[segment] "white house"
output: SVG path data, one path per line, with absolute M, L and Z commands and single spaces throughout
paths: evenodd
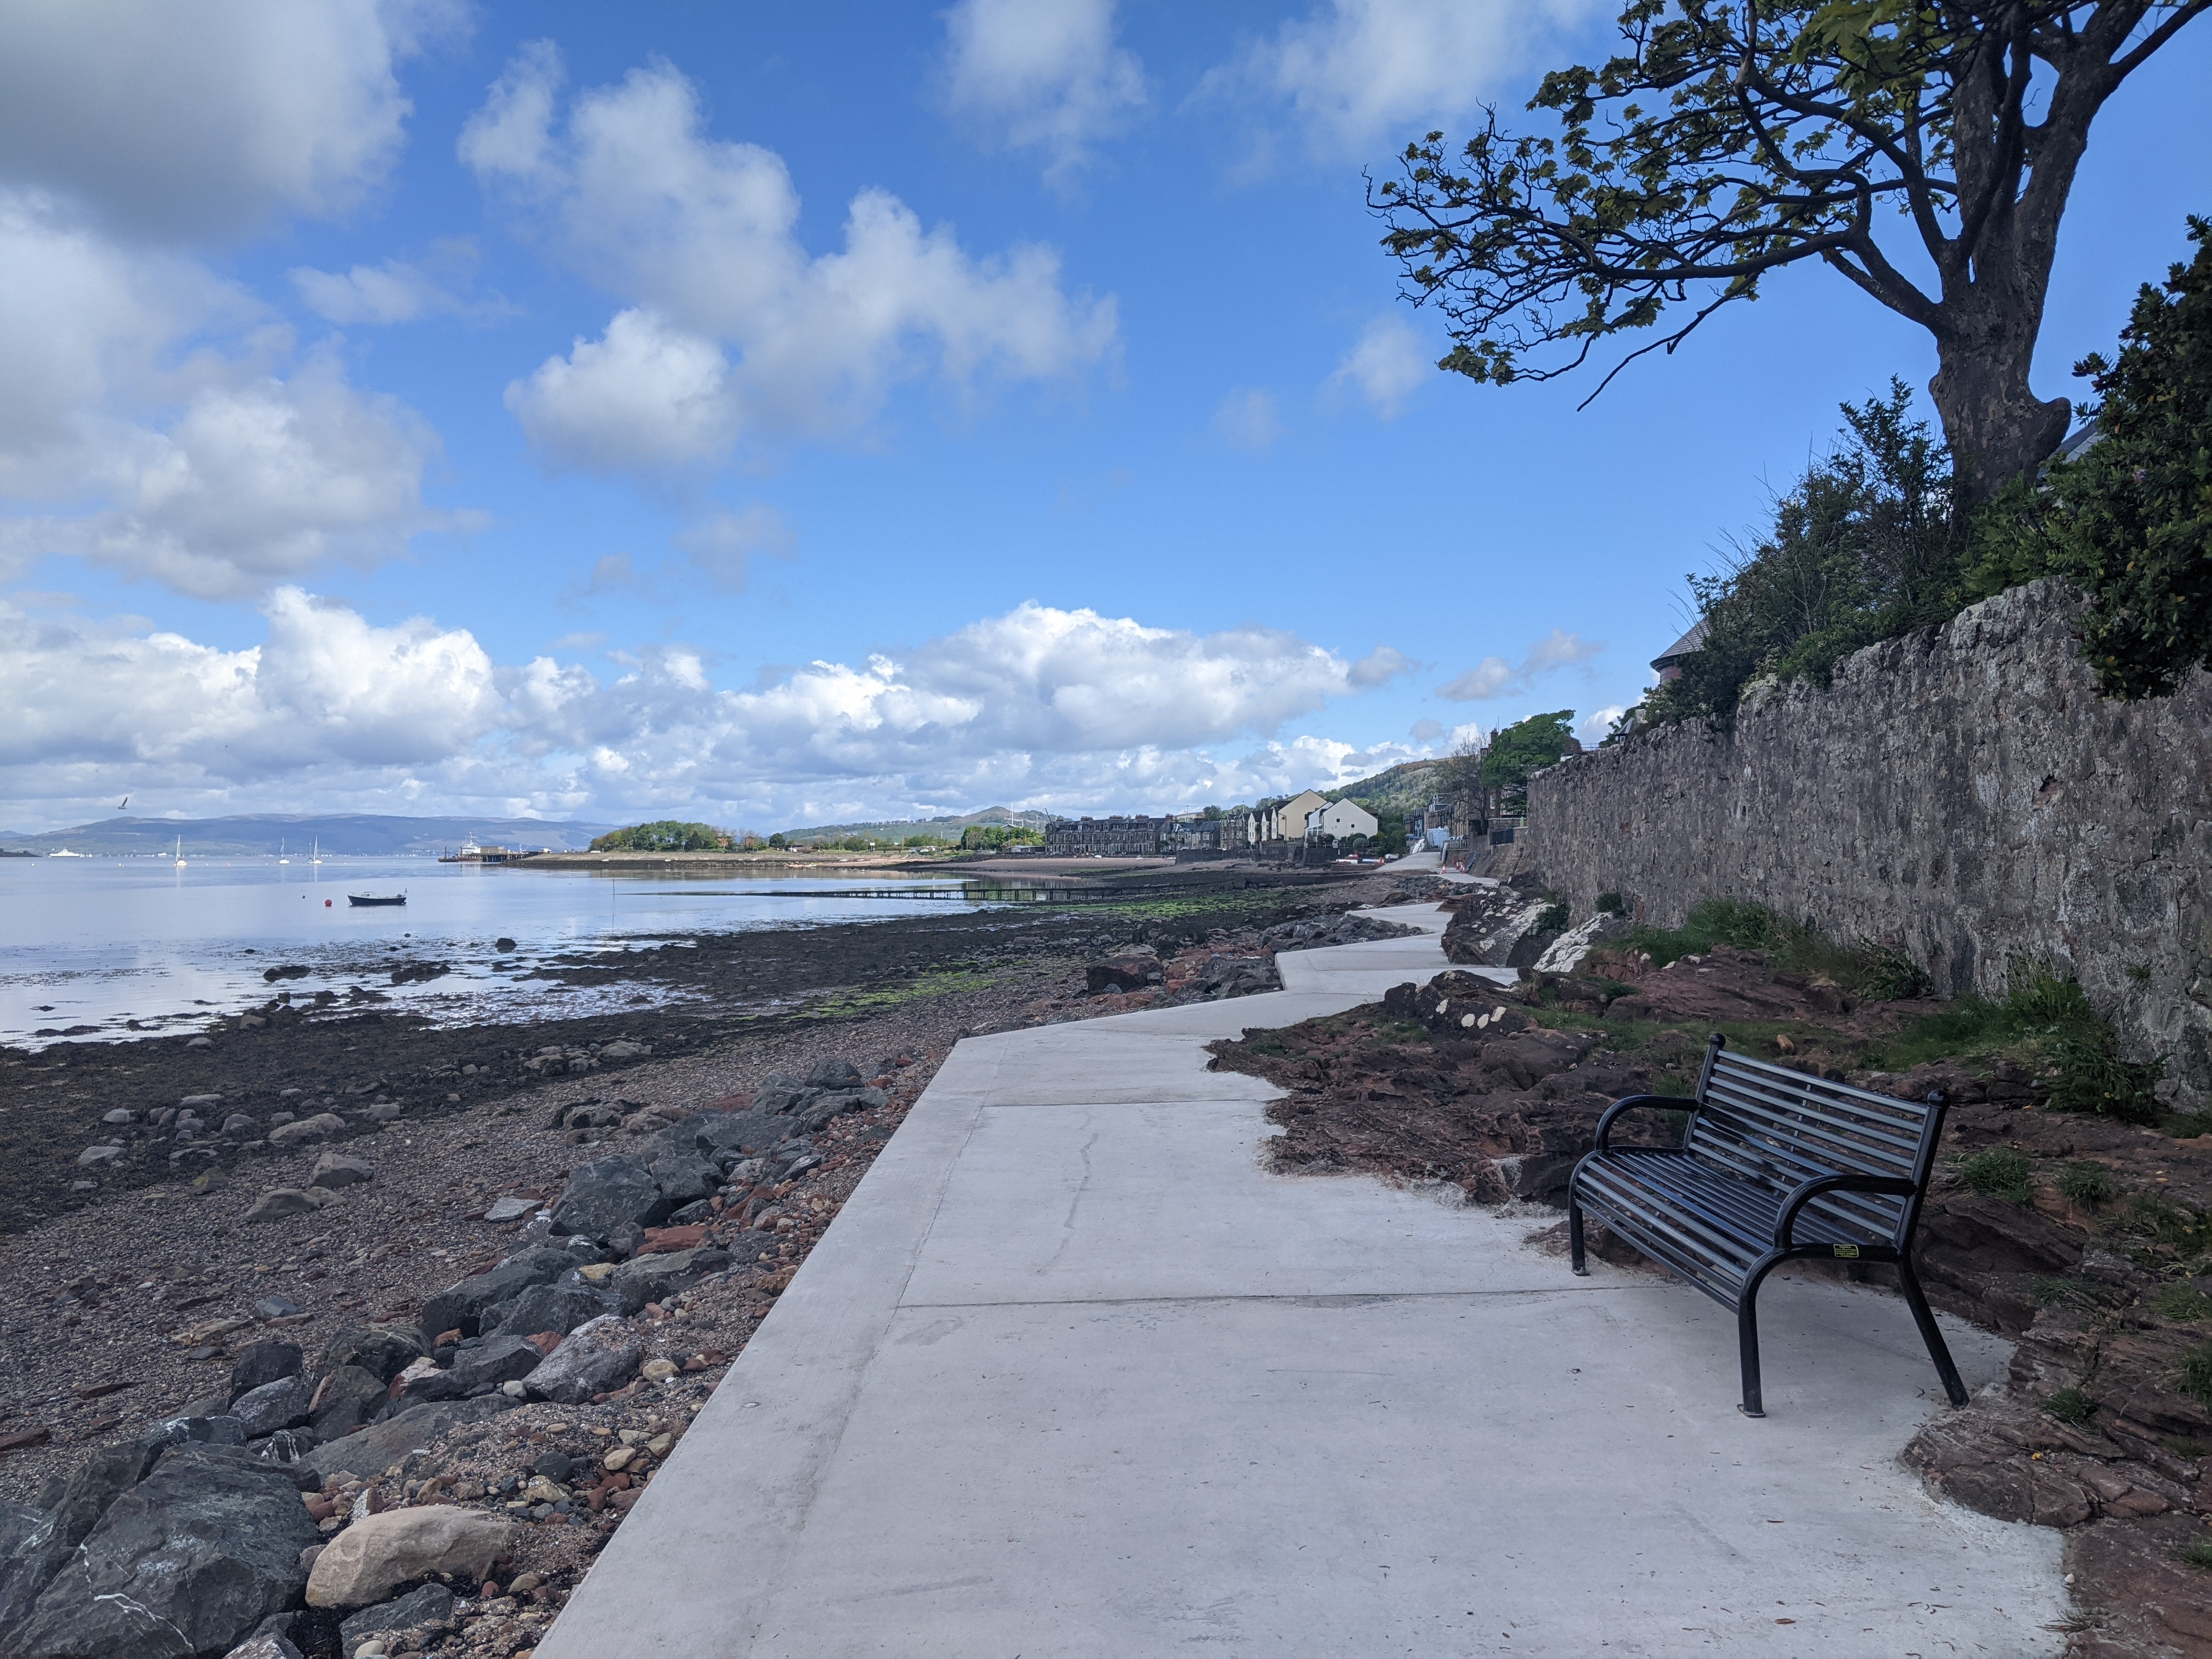
M 1340 841 L 1356 836 L 1372 838 L 1378 833 L 1378 820 L 1358 803 L 1348 799 L 1324 804 L 1306 815 L 1306 832 L 1309 837 L 1328 837 Z

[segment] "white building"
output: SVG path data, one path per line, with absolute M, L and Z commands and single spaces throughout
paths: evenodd
M 1324 804 L 1308 813 L 1305 822 L 1308 838 L 1327 837 L 1340 841 L 1357 836 L 1372 838 L 1378 833 L 1378 820 L 1358 803 L 1348 799 Z
M 1304 839 L 1311 813 L 1328 805 L 1324 796 L 1310 789 L 1273 807 L 1261 809 L 1255 816 L 1256 840 L 1262 842 Z

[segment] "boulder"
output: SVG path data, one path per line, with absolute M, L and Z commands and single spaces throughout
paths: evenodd
M 317 1368 L 325 1374 L 350 1365 L 374 1374 L 386 1384 L 410 1361 L 422 1355 L 425 1346 L 414 1331 L 386 1328 L 352 1327 L 338 1332 L 324 1350 Z
M 580 1264 L 566 1252 L 534 1245 L 516 1252 L 494 1268 L 459 1282 L 426 1300 L 418 1325 L 426 1336 L 459 1328 L 465 1336 L 477 1334 L 481 1316 L 487 1308 L 513 1298 L 532 1285 L 553 1281 Z
M 1101 961 L 1090 963 L 1086 969 L 1086 989 L 1092 994 L 1140 990 L 1163 981 L 1164 969 L 1156 950 L 1148 945 L 1133 945 L 1117 950 Z
M 826 1091 L 817 1095 L 794 1113 L 799 1131 L 808 1133 L 818 1133 L 836 1116 L 852 1111 L 874 1109 L 888 1103 L 886 1092 L 872 1088 L 848 1091 Z
M 307 1378 L 295 1373 L 249 1390 L 232 1402 L 230 1415 L 239 1421 L 247 1439 L 255 1438 L 307 1423 L 315 1388 Z
M 116 1499 L 140 1480 L 159 1450 L 135 1442 L 99 1449 L 66 1480 L 58 1497 L 29 1533 L 0 1561 L 0 1653 L 14 1654 L 17 1650 L 9 1637 L 28 1619 L 40 1596 Z
M 33 1505 L 0 1499 L 0 1563 L 4 1563 L 14 1554 L 17 1547 L 46 1522 L 46 1511 Z
M 618 1266 L 607 1280 L 607 1288 L 621 1299 L 625 1312 L 635 1312 L 647 1303 L 663 1300 L 678 1286 L 706 1274 L 731 1266 L 731 1253 L 718 1247 L 708 1246 L 642 1255 Z
M 530 1287 L 515 1298 L 487 1310 L 482 1316 L 480 1328 L 485 1335 L 503 1332 L 527 1335 L 550 1331 L 564 1336 L 588 1321 L 614 1310 L 614 1299 L 579 1285 L 551 1284 Z
M 433 1582 L 395 1600 L 368 1607 L 343 1620 L 339 1628 L 341 1650 L 345 1659 L 353 1659 L 359 1646 L 373 1638 L 383 1638 L 387 1653 L 428 1649 L 434 1637 L 450 1631 L 454 1625 L 454 1597 L 444 1586 Z
M 827 1090 L 855 1089 L 863 1082 L 862 1073 L 850 1060 L 843 1057 L 830 1057 L 817 1061 L 809 1070 L 805 1081 L 811 1087 Z
M 353 1432 L 380 1409 L 387 1400 L 388 1381 L 360 1366 L 349 1364 L 330 1371 L 318 1385 L 310 1402 L 310 1425 L 321 1441 L 326 1442 Z
M 481 1582 L 510 1547 L 514 1531 L 512 1523 L 480 1511 L 441 1504 L 388 1510 L 361 1518 L 339 1533 L 316 1559 L 305 1590 L 308 1606 L 321 1607 L 364 1607 L 384 1601 L 398 1585 L 431 1575 L 460 1575 Z M 293 1500 L 304 1522 L 304 1510 Z
M 301 1189 L 276 1188 L 264 1191 L 243 1218 L 248 1224 L 270 1222 L 288 1216 L 312 1212 L 321 1207 L 322 1195 Z
M 430 1371 L 408 1383 L 403 1397 L 411 1401 L 463 1399 L 489 1392 L 507 1382 L 525 1377 L 540 1363 L 541 1352 L 526 1334 L 508 1334 L 470 1338 L 459 1344 L 448 1369 Z
M 409 1406 L 392 1417 L 313 1449 L 296 1467 L 320 1479 L 342 1471 L 371 1478 L 421 1452 L 455 1428 L 489 1419 L 514 1407 L 514 1401 L 499 1392 L 464 1401 Z
M 269 1629 L 261 1629 L 229 1651 L 224 1659 L 302 1659 L 301 1650 L 283 1632 Z
M 712 1195 L 723 1184 L 720 1166 L 703 1155 L 688 1148 L 667 1148 L 653 1158 L 647 1168 L 668 1207 L 690 1203 Z
M 9 1650 L 40 1659 L 176 1659 L 179 1655 L 225 1651 L 298 1596 L 303 1577 L 298 1558 L 319 1536 L 291 1480 L 223 1459 L 173 1451 L 142 1484 L 116 1498 L 65 1567 L 46 1589 Z
M 554 1236 L 580 1234 L 602 1241 L 625 1226 L 653 1224 L 662 1219 L 672 1206 L 662 1194 L 649 1168 L 636 1158 L 617 1155 L 593 1160 L 583 1165 L 570 1179 L 554 1207 L 551 1226 Z
M 538 1200 L 520 1197 L 509 1196 L 495 1200 L 482 1218 L 488 1224 L 500 1224 L 526 1219 L 539 1209 Z
M 272 1146 L 284 1147 L 325 1139 L 344 1131 L 346 1125 L 343 1118 L 334 1114 L 322 1113 L 272 1127 L 266 1137 Z
M 298 1345 L 279 1341 L 261 1341 L 241 1350 L 233 1364 L 230 1375 L 228 1400 L 234 1402 L 241 1395 L 280 1379 L 299 1376 L 303 1367 L 303 1353 Z
M 748 1154 L 771 1147 L 790 1133 L 788 1120 L 771 1113 L 745 1111 L 697 1113 L 671 1126 L 661 1137 L 665 1146 L 687 1147 L 709 1158 L 725 1170 Z
M 333 1189 L 368 1182 L 374 1177 L 374 1166 L 362 1158 L 332 1152 L 325 1152 L 319 1156 L 310 1176 L 309 1185 L 313 1188 Z
M 643 1347 L 638 1334 L 620 1316 L 610 1314 L 592 1320 L 574 1330 L 525 1381 L 531 1395 L 563 1404 L 578 1404 L 623 1384 L 635 1371 Z
M 748 1267 L 769 1261 L 780 1261 L 779 1249 L 780 1240 L 775 1233 L 746 1230 L 736 1234 L 726 1246 L 732 1267 Z

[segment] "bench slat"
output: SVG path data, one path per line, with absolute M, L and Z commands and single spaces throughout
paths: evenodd
M 1767 1110 L 1819 1127 L 1825 1138 L 1856 1149 L 1869 1159 L 1887 1159 L 1908 1170 L 1918 1152 L 1923 1117 L 1909 1125 L 1854 1120 L 1822 1109 L 1827 1103 L 1808 1093 L 1792 1097 L 1756 1079 L 1715 1079 L 1723 1088 L 1709 1088 L 1708 1101 L 1717 1097 L 1743 1103 L 1747 1110 Z

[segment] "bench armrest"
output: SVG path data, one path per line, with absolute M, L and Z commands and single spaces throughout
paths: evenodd
M 1814 1199 L 1831 1192 L 1850 1192 L 1909 1198 L 1919 1190 L 1917 1182 L 1902 1177 L 1887 1177 L 1861 1174 L 1831 1173 L 1806 1179 L 1792 1190 L 1777 1217 L 1773 1237 L 1774 1249 L 1794 1249 L 1793 1228 L 1799 1212 Z
M 1610 1129 L 1615 1119 L 1625 1111 L 1634 1108 L 1657 1107 L 1665 1109 L 1686 1111 L 1694 1110 L 1698 1103 L 1693 1097 L 1640 1094 L 1620 1098 L 1607 1107 L 1601 1115 L 1596 1127 L 1594 1150 L 1599 1152 L 1607 1151 Z

